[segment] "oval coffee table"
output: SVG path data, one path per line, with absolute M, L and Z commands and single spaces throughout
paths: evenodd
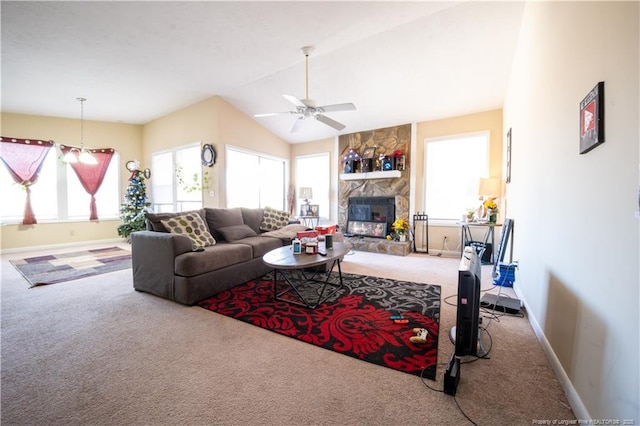
M 273 279 L 274 299 L 283 301 L 314 309 L 336 293 L 343 286 L 340 261 L 351 249 L 350 244 L 334 242 L 332 249 L 326 250 L 323 241 L 318 247 L 319 254 L 309 254 L 305 253 L 294 255 L 291 245 L 274 249 L 263 256 L 263 262 L 268 266 L 273 268 Z M 337 277 L 331 274 L 336 264 L 338 269 Z M 297 295 L 293 297 L 282 297 L 292 291 Z M 283 280 L 278 282 L 278 271 Z M 278 284 L 285 289 L 279 291 Z M 325 276 L 321 279 L 317 278 Z

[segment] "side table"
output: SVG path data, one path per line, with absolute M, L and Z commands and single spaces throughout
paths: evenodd
M 502 226 L 502 224 L 489 222 L 459 222 L 461 229 L 461 257 L 463 254 L 464 248 L 473 240 L 471 232 L 471 227 L 476 227 L 485 228 L 485 233 L 483 243 L 486 244 L 491 240 L 491 254 L 489 264 L 493 264 L 495 260 L 494 258 L 495 254 L 495 227 Z
M 318 226 L 320 217 L 318 216 L 298 216 L 297 219 L 301 220 L 301 224 L 305 225 L 308 229 L 309 228 L 315 229 L 316 226 Z

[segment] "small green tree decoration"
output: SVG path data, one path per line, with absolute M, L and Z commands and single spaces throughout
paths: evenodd
M 148 200 L 146 194 L 146 188 L 144 175 L 141 171 L 136 169 L 132 173 L 125 195 L 125 201 L 120 207 L 120 217 L 123 222 L 118 228 L 118 235 L 123 237 L 130 241 L 130 233 L 146 229 L 145 220 L 145 213 L 151 212 L 151 204 Z

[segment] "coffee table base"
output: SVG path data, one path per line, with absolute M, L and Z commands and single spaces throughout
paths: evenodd
M 312 275 L 308 277 L 304 269 L 294 270 L 289 275 L 289 270 L 280 269 L 280 274 L 283 279 L 282 283 L 287 287 L 278 293 L 278 278 L 277 280 L 278 269 L 274 269 L 273 274 L 273 283 L 274 299 L 297 305 L 306 307 L 310 309 L 314 309 L 334 295 L 343 285 L 340 262 L 341 260 L 337 259 L 332 262 L 331 267 L 327 272 L 312 272 Z M 322 285 L 315 301 L 311 299 L 308 295 L 306 297 L 300 289 L 303 285 L 307 285 L 311 283 L 320 284 Z M 338 270 L 338 280 L 331 279 L 331 273 L 337 264 Z M 297 295 L 297 299 L 283 298 L 282 296 L 292 291 Z M 324 279 L 317 279 L 316 276 L 326 274 Z M 302 275 L 302 280 L 296 279 L 295 274 Z

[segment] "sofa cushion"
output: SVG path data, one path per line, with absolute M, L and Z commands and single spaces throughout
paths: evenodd
M 261 257 L 270 251 L 277 248 L 281 247 L 283 244 L 282 240 L 274 238 L 265 238 L 261 236 L 257 236 L 253 237 L 249 237 L 227 244 L 230 245 L 243 245 L 250 246 L 252 251 L 252 257 L 255 258 Z
M 252 249 L 249 245 L 237 244 L 222 242 L 213 246 L 206 247 L 204 252 L 190 252 L 182 254 L 176 257 L 175 262 L 175 274 L 179 276 L 190 277 L 207 273 L 234 265 L 250 261 L 252 258 Z
M 221 233 L 225 240 L 230 242 L 242 239 L 248 237 L 256 236 L 257 234 L 252 228 L 247 225 L 243 224 L 244 225 L 235 225 L 218 228 L 217 231 Z
M 289 223 L 289 213 L 282 211 L 269 207 L 265 207 L 261 224 L 259 229 L 265 231 L 273 231 L 281 228 L 285 226 Z
M 188 211 L 176 213 L 177 212 L 157 213 L 146 213 L 145 215 L 147 226 L 147 230 L 159 232 L 169 232 L 167 228 L 160 221 L 165 220 L 181 215 L 190 214 L 198 214 L 201 218 L 205 217 L 205 209 L 197 209 L 199 210 Z
M 224 227 L 244 224 L 242 214 L 240 208 L 205 208 L 206 216 L 206 221 L 210 232 L 215 239 L 221 240 L 225 238 L 218 230 Z
M 264 213 L 264 209 L 260 208 L 252 208 L 240 207 L 242 214 L 244 223 L 253 229 L 256 233 L 260 233 L 260 225 L 261 225 Z
M 215 245 L 217 243 L 211 234 L 210 234 L 204 221 L 197 213 L 191 213 L 170 218 L 165 220 L 161 220 L 162 225 L 172 233 L 184 235 L 188 237 L 192 240 L 193 246 L 204 247 Z

